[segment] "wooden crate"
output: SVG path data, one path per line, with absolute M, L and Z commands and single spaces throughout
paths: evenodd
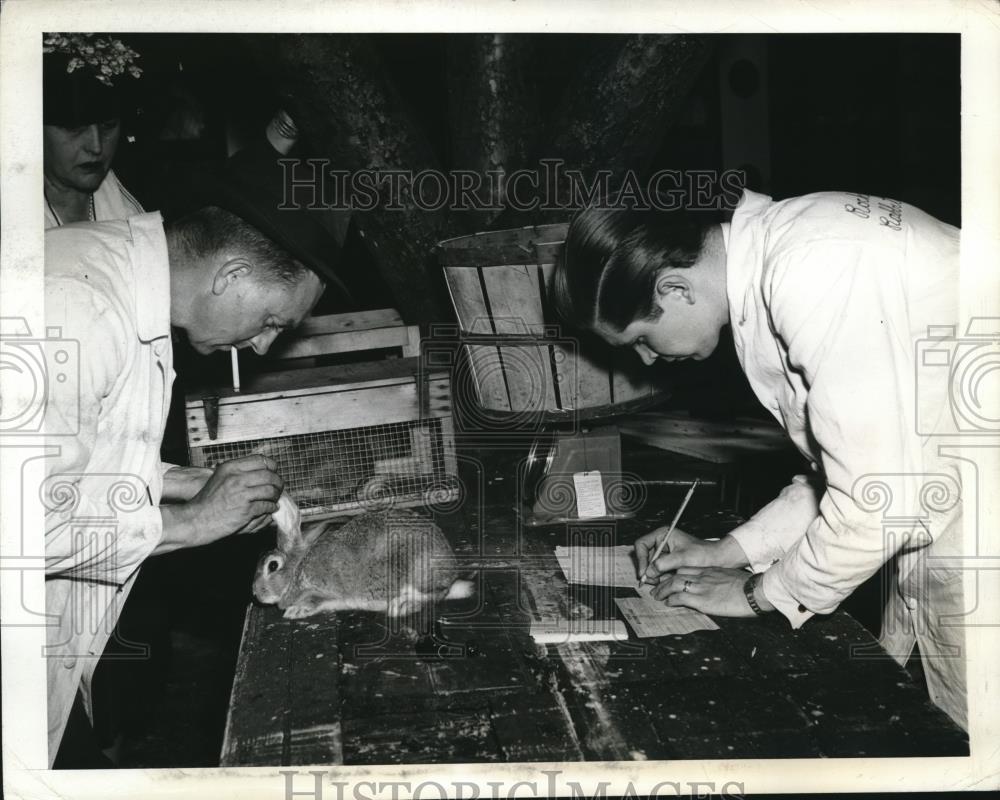
M 378 309 L 369 311 L 330 315 L 309 318 L 290 336 L 279 338 L 269 350 L 266 359 L 273 363 L 288 363 L 289 361 L 350 352 L 398 349 L 403 357 L 415 357 L 420 355 L 420 339 L 418 326 L 405 326 L 396 309 Z
M 238 393 L 228 386 L 193 392 L 186 397 L 187 438 L 191 465 L 212 467 L 225 460 L 258 452 L 274 457 L 288 489 L 308 520 L 393 506 L 438 505 L 452 502 L 458 495 L 450 378 L 446 371 L 424 369 L 418 356 L 367 362 L 259 373 L 248 380 Z M 332 352 L 399 347 L 405 354 L 420 349 L 416 330 L 377 312 L 366 312 L 351 325 L 344 314 L 308 322 L 305 336 L 283 347 L 282 358 L 301 358 Z M 327 348 L 316 346 L 324 338 Z
M 670 396 L 662 375 L 645 367 L 633 353 L 563 329 L 550 307 L 553 275 L 569 225 L 562 223 L 473 234 L 439 242 L 437 252 L 462 335 L 475 398 L 482 409 L 501 415 L 537 414 L 552 422 L 573 419 L 598 419 L 650 406 Z

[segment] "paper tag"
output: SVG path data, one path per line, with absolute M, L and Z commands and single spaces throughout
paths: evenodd
M 577 511 L 577 516 L 582 519 L 587 518 L 599 518 L 607 516 L 603 490 L 603 483 L 600 471 L 590 471 L 574 473 L 573 478 L 576 493 Z

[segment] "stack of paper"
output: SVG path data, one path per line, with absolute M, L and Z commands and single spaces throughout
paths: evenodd
M 555 554 L 568 583 L 628 588 L 636 588 L 638 581 L 637 563 L 632 545 L 609 547 L 556 547 Z
M 686 634 L 700 630 L 719 630 L 718 626 L 712 619 L 698 611 L 683 607 L 669 606 L 647 595 L 636 598 L 619 598 L 615 600 L 624 617 L 639 638 Z
M 556 548 L 556 556 L 568 583 L 634 589 L 638 587 L 637 565 L 633 546 L 597 547 L 560 547 Z M 670 606 L 650 596 L 651 587 L 643 586 L 637 598 L 616 598 L 615 602 L 639 638 L 684 634 L 699 630 L 717 630 L 718 626 L 707 616 L 692 609 Z M 592 621 L 595 627 L 589 633 L 580 629 L 582 621 L 565 621 L 564 626 L 571 625 L 578 634 L 591 639 L 614 638 L 603 629 L 598 630 L 599 625 L 609 626 L 613 621 Z M 565 640 L 585 640 L 580 638 L 566 639 L 569 627 L 554 632 Z M 534 625 L 531 634 L 535 636 Z M 544 641 L 536 636 L 536 641 Z

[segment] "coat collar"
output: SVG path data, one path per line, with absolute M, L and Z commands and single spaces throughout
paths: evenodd
M 166 337 L 169 342 L 170 334 L 170 276 L 167 245 L 161 216 L 157 211 L 130 217 L 127 221 L 135 251 L 134 263 L 136 272 L 133 283 L 135 296 L 136 328 L 139 340 L 147 342 Z
M 763 250 L 762 232 L 760 228 L 760 217 L 773 202 L 770 196 L 744 190 L 742 198 L 734 211 L 731 225 L 723 227 L 726 249 L 726 278 L 731 320 L 736 326 L 742 326 L 747 320 L 753 306 L 753 292 L 759 281 L 755 280 L 762 266 Z

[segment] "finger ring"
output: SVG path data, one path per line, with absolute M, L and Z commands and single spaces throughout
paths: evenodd
M 687 592 L 692 582 L 691 580 L 685 580 L 683 584 L 683 586 L 682 591 Z

